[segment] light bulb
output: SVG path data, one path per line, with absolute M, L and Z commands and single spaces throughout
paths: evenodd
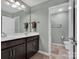
M 14 2 L 16 1 L 13 0 L 8 0 L 13 3 Z
M 14 8 L 17 8 L 18 6 L 14 4 L 12 4 L 13 9 Z
M 21 4 L 19 2 L 15 2 L 15 4 L 19 6 Z
M 25 8 L 25 6 L 23 5 L 20 6 L 23 8 Z

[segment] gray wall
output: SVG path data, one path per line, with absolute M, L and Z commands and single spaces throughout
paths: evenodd
M 1 16 L 3 16 L 12 17 L 13 15 L 13 14 L 6 12 L 2 10 L 1 11 Z
M 51 22 L 51 28 L 52 26 L 51 31 L 52 42 L 55 43 L 64 43 L 62 41 L 62 39 L 63 41 L 62 36 L 67 38 L 68 36 L 68 26 L 69 14 L 67 10 L 66 12 L 56 13 L 58 14 L 54 14 L 50 17 L 52 17 Z M 61 28 L 60 26 L 61 24 Z M 66 38 L 65 40 L 67 40 Z
M 40 49 L 39 47 L 40 50 L 48 53 L 49 49 L 48 44 L 48 18 L 49 14 L 48 11 L 49 13 L 48 8 L 56 5 L 59 4 L 67 2 L 67 0 L 51 0 L 53 1 L 49 1 L 38 5 L 31 8 L 32 16 L 31 14 L 32 19 L 30 20 L 34 21 L 35 20 L 41 22 L 39 23 L 38 24 L 38 29 L 37 30 L 40 34 L 40 44 L 39 42 L 40 47 L 39 45 Z

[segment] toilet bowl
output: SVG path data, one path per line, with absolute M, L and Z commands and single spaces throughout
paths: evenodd
M 73 47 L 72 40 L 70 40 L 62 42 L 64 43 L 65 49 L 69 50 L 68 51 L 68 55 L 69 55 L 68 59 L 73 59 Z
M 69 43 L 68 41 L 64 41 L 65 50 L 66 49 L 70 48 L 68 47 Z
M 69 41 L 64 41 L 64 44 L 65 48 L 69 50 L 72 44 L 72 40 L 67 40 Z

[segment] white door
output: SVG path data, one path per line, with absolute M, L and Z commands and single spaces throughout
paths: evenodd
M 68 10 L 68 14 L 70 14 L 68 15 L 68 36 L 67 37 L 65 36 L 68 40 L 67 39 L 68 59 L 76 59 L 76 57 L 75 56 L 77 55 L 75 53 L 76 53 L 76 44 L 75 44 L 76 42 L 75 41 L 76 41 L 76 35 L 75 35 L 75 32 L 76 30 L 75 30 L 75 27 L 76 25 L 75 25 L 75 21 L 76 19 L 75 19 L 75 8 L 74 8 L 75 7 L 74 0 L 69 0 L 67 8 L 65 8 L 65 11 L 66 11 L 66 9 Z M 56 25 L 54 25 L 54 21 L 53 21 L 53 24 L 52 25 L 53 25 L 53 30 L 55 27 L 56 29 L 59 28 L 59 29 L 62 28 L 63 26 L 61 27 L 60 24 L 58 24 L 60 21 L 59 21 L 59 18 L 56 16 L 56 14 L 55 14 L 56 17 L 53 16 L 53 18 L 50 16 L 53 15 L 55 12 L 56 11 L 57 14 L 59 11 L 63 11 L 59 9 L 59 7 L 58 7 L 55 9 L 55 7 L 51 7 L 51 8 L 49 8 L 49 40 L 51 42 L 52 41 L 52 38 L 51 38 L 51 32 L 52 32 L 52 30 L 51 30 L 51 23 L 52 21 L 51 21 L 51 18 L 54 20 L 55 19 L 55 21 L 59 22 Z M 53 31 L 53 36 L 52 36 L 54 38 L 55 37 L 56 38 L 58 37 L 55 35 L 55 31 Z M 48 50 L 51 51 L 51 49 Z M 60 5 L 61 7 L 62 5 Z M 58 39 L 56 41 L 58 41 Z M 58 34 L 56 33 L 59 36 Z M 66 19 L 65 17 L 64 17 Z M 59 39 L 59 40 L 61 40 Z M 50 53 L 51 54 L 51 52 Z M 58 6 L 59 6 L 59 5 Z M 54 9 L 55 9 L 55 10 Z M 57 10 L 57 11 L 56 10 Z M 59 10 L 59 11 L 58 10 Z M 57 18 L 56 18 L 57 17 Z M 58 18 L 58 19 L 57 19 Z M 57 19 L 57 20 L 56 20 Z M 58 20 L 58 21 L 57 20 Z M 56 31 L 57 32 L 57 31 Z M 60 32 L 60 31 L 59 32 Z M 61 35 L 60 35 L 61 36 Z M 54 37 L 53 36 L 54 36 Z M 55 37 L 56 36 L 56 37 Z M 53 39 L 54 40 L 54 39 Z
M 76 32 L 75 34 L 76 31 L 76 26 L 75 28 L 76 24 L 75 26 L 76 22 L 75 13 L 76 15 L 75 10 L 75 0 L 69 0 L 69 5 L 71 8 L 69 11 L 69 36 L 68 37 L 70 42 L 69 49 L 69 59 L 76 59 Z

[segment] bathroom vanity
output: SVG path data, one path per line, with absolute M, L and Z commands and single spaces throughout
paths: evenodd
M 1 59 L 28 59 L 38 52 L 39 48 L 39 35 L 27 35 L 26 37 L 22 36 L 24 37 L 20 37 L 15 39 L 10 39 L 8 40 L 9 39 L 3 40 L 2 39 L 1 46 Z

